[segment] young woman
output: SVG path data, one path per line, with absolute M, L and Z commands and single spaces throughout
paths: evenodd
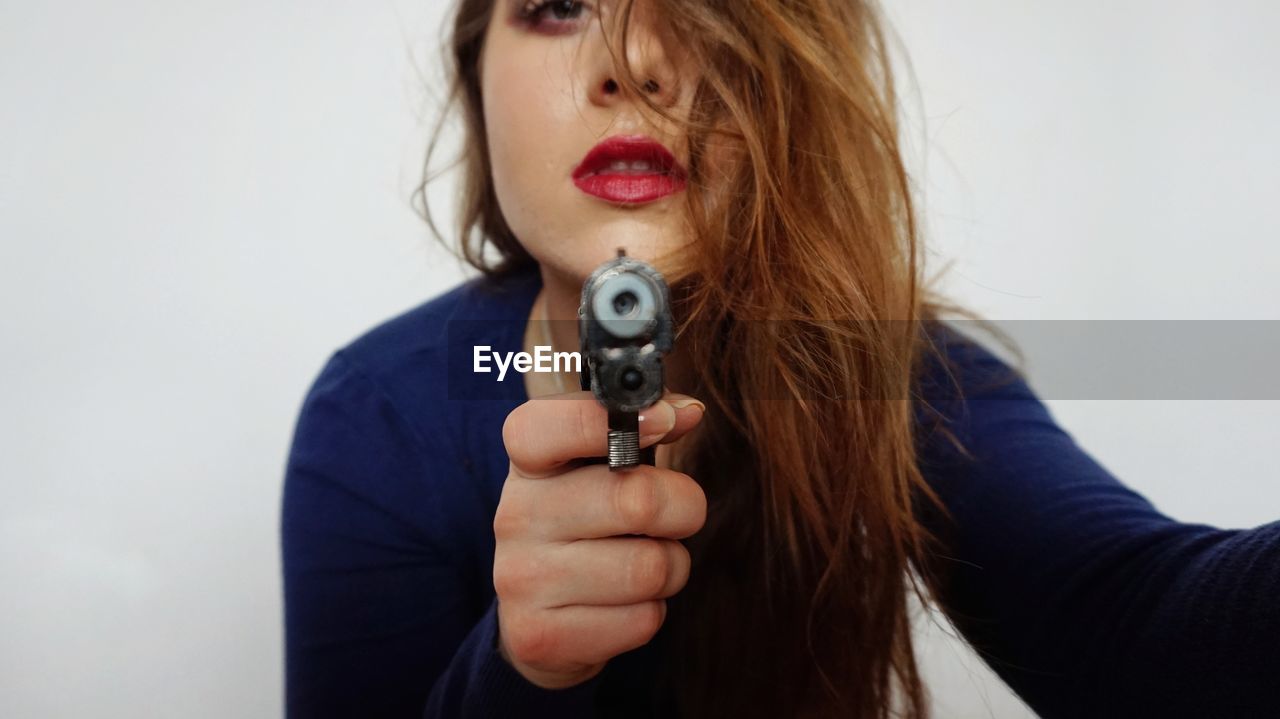
M 1280 662 L 1280 524 L 1237 532 L 1177 523 L 1121 484 L 1072 441 L 1016 372 L 938 319 L 946 305 L 921 285 L 920 246 L 895 126 L 894 97 L 880 20 L 872 3 L 855 0 L 461 0 L 452 37 L 454 87 L 466 124 L 461 250 L 482 276 L 379 326 L 333 355 L 302 406 L 287 472 L 282 522 L 286 612 L 288 710 L 292 716 L 567 717 L 923 717 L 928 704 L 913 654 L 908 610 L 911 593 L 939 603 L 987 661 L 1036 711 L 1049 716 L 1255 716 L 1280 714 L 1272 682 Z M 619 473 L 579 460 L 604 451 L 606 413 L 572 375 L 529 374 L 500 382 L 471 370 L 472 349 L 576 351 L 576 312 L 583 280 L 618 247 L 657 266 L 670 281 L 680 333 L 666 369 L 670 394 L 642 414 L 643 443 L 659 445 L 657 465 Z

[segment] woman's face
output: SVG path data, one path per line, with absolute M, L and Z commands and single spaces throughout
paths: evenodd
M 623 246 L 629 255 L 652 262 L 688 242 L 683 213 L 684 173 L 688 151 L 684 138 L 673 128 L 653 125 L 654 112 L 641 113 L 644 101 L 629 93 L 613 65 L 597 13 L 608 29 L 618 9 L 616 1 L 570 2 L 563 0 L 496 0 L 481 59 L 481 92 L 494 184 L 501 211 L 520 243 L 545 269 L 580 281 Z M 632 14 L 626 49 L 631 68 L 653 101 L 679 117 L 687 117 L 694 81 L 674 44 L 646 12 L 647 1 L 637 0 Z M 646 137 L 666 148 L 676 165 L 667 164 L 661 149 L 645 144 Z

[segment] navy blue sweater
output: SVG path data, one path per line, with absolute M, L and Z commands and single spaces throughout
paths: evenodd
M 526 319 L 541 282 L 535 270 L 496 283 L 476 279 L 375 328 L 332 355 L 307 394 L 297 423 L 285 477 L 282 519 L 287 708 L 290 716 L 485 717 L 591 717 L 612 715 L 605 705 L 662 706 L 662 698 L 645 695 L 652 644 L 616 658 L 596 678 L 566 690 L 544 690 L 524 680 L 497 652 L 492 521 L 509 465 L 500 435 L 504 418 L 527 397 L 519 374 L 503 381 L 471 372 L 471 346 L 488 345 L 497 351 L 520 351 Z M 929 397 L 974 456 L 965 460 L 938 437 L 923 433 L 920 467 L 955 521 L 921 517 L 946 540 L 941 598 L 950 617 L 990 666 L 1039 714 L 1049 717 L 1140 716 L 1280 716 L 1280 522 L 1244 531 L 1175 522 L 1120 482 L 1074 442 L 1022 380 L 988 382 L 1008 368 L 996 357 L 952 328 L 941 335 L 964 396 L 947 398 L 940 372 Z

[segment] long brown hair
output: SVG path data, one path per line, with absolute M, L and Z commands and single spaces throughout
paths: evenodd
M 688 130 L 690 190 L 684 195 L 692 241 L 671 276 L 681 322 L 678 344 L 699 371 L 697 394 L 710 408 L 694 444 L 681 456 L 680 467 L 702 484 L 709 500 L 707 525 L 686 543 L 694 559 L 689 584 L 668 605 L 663 675 L 688 717 L 921 717 L 929 712 L 912 645 L 908 600 L 913 591 L 925 601 L 935 580 L 928 570 L 931 539 L 916 515 L 921 503 L 938 504 L 917 465 L 912 399 L 926 353 L 937 351 L 920 327 L 946 310 L 970 314 L 938 297 L 921 281 L 921 252 L 909 179 L 899 146 L 895 93 L 883 23 L 874 2 L 855 0 L 646 0 L 683 40 L 702 73 L 691 117 L 674 117 L 651 101 L 624 60 L 631 3 L 626 1 L 611 49 L 621 78 L 650 111 Z M 458 234 L 463 258 L 494 277 L 534 264 L 502 218 L 490 176 L 477 64 L 495 0 L 461 0 L 450 45 L 451 100 L 461 105 L 465 130 Z M 438 237 L 425 194 L 428 172 L 414 200 Z M 733 148 L 732 164 L 708 163 L 712 146 Z

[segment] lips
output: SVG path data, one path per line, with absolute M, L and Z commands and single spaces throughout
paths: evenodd
M 641 204 L 653 201 L 683 190 L 686 183 L 686 171 L 675 158 L 661 143 L 642 135 L 610 137 L 592 148 L 572 173 L 574 184 L 588 194 L 619 204 Z

